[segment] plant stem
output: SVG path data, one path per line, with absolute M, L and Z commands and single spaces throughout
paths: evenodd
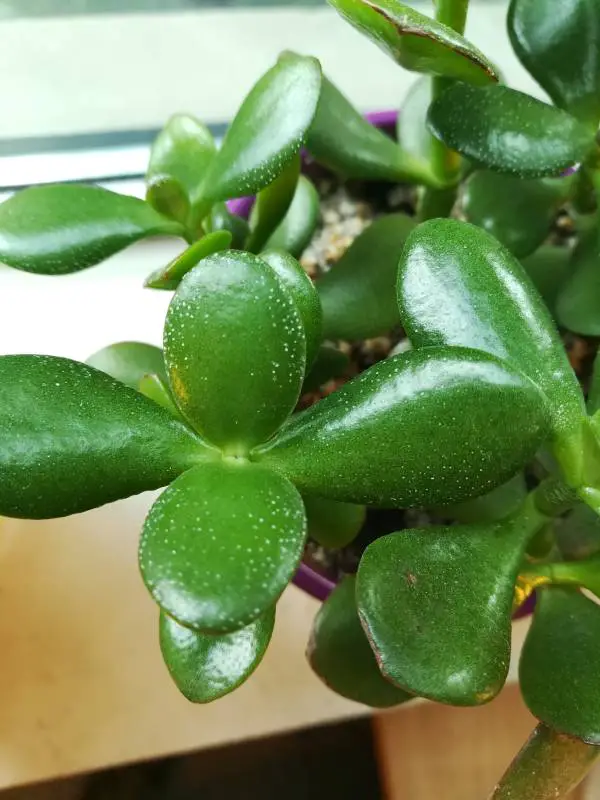
M 489 800 L 558 800 L 566 795 L 581 782 L 600 755 L 600 747 L 590 745 L 578 739 L 559 733 L 540 723 L 516 757 L 491 795 Z
M 436 12 L 435 16 L 437 21 L 446 25 L 462 35 L 465 29 L 468 9 L 469 4 L 469 0 L 435 0 Z
M 571 509 L 578 501 L 578 497 L 576 491 L 570 487 L 561 479 L 555 476 L 550 476 L 543 481 L 533 490 L 532 495 L 534 505 L 537 510 L 547 517 L 555 517 L 560 515 Z

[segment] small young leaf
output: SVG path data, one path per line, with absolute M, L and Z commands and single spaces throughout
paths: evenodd
M 2 356 L 0 360 L 0 482 L 3 488 L 0 498 L 0 513 L 9 516 L 34 519 L 57 517 L 79 512 L 144 491 L 164 486 L 185 470 L 214 455 L 194 433 L 153 402 L 94 368 L 68 359 L 48 356 Z
M 320 91 L 321 77 L 319 62 L 312 57 L 291 56 L 279 62 L 260 79 L 247 96 L 227 131 L 220 150 L 212 161 L 203 181 L 200 194 L 204 200 L 213 201 L 245 196 L 255 193 L 271 183 L 292 159 L 302 144 L 315 114 Z
M 499 172 L 527 178 L 558 176 L 567 168 L 583 160 L 594 145 L 594 137 L 588 128 L 566 112 L 505 86 L 498 85 L 479 87 L 457 83 L 446 90 L 430 107 L 428 120 L 431 131 L 450 148 L 457 151 L 480 166 Z
M 241 455 L 273 434 L 292 411 L 298 399 L 306 364 L 306 342 L 301 316 L 290 294 L 270 266 L 256 256 L 236 251 L 208 256 L 184 277 L 169 306 L 164 329 L 164 351 L 170 384 L 177 403 L 185 417 L 213 443 L 226 448 L 231 455 Z
M 580 239 L 572 255 L 568 277 L 559 292 L 556 304 L 557 321 L 564 327 L 573 332 L 585 336 L 600 337 L 600 245 L 598 241 L 598 231 L 594 230 Z
M 498 74 L 493 64 L 473 45 L 449 27 L 416 11 L 409 6 L 397 0 L 328 0 L 345 19 L 362 33 L 369 37 L 397 63 L 408 70 L 455 79 L 475 84 L 484 84 L 498 80 Z
M 556 432 L 577 427 L 584 412 L 583 397 L 579 384 L 566 356 L 563 344 L 547 309 L 518 261 L 489 234 L 475 226 L 453 220 L 436 219 L 422 224 L 410 235 L 400 263 L 398 278 L 398 299 L 403 326 L 415 348 L 442 345 L 471 347 L 489 352 L 510 362 L 539 386 L 547 398 Z
M 185 226 L 190 212 L 191 206 L 185 190 L 178 181 L 174 178 L 159 175 L 151 180 L 147 180 L 146 197 L 146 202 L 158 212 L 179 222 Z
M 519 666 L 519 679 L 524 700 L 531 711 L 541 721 L 561 733 L 577 737 L 591 744 L 600 744 L 600 685 L 598 678 L 600 671 L 600 607 L 575 589 L 550 586 L 538 589 L 536 608 L 532 625 L 524 645 Z
M 555 316 L 556 302 L 561 287 L 564 283 L 570 271 L 570 264 L 572 253 L 570 247 L 562 246 L 544 245 L 521 262 L 525 271 L 529 276 L 551 313 Z
M 175 291 L 184 276 L 203 259 L 214 253 L 226 250 L 230 247 L 232 240 L 232 234 L 226 230 L 219 230 L 207 234 L 187 248 L 184 252 L 177 256 L 165 267 L 161 267 L 149 275 L 143 284 L 149 288 Z
M 330 339 L 356 340 L 370 338 L 387 333 L 399 323 L 399 313 L 394 291 L 399 259 L 408 236 L 414 227 L 414 221 L 406 215 L 398 213 L 384 216 L 376 220 L 360 234 L 333 267 L 315 282 L 323 310 L 324 337 Z
M 315 495 L 305 495 L 303 499 L 307 518 L 309 536 L 324 547 L 336 549 L 343 548 L 355 539 L 364 524 L 366 516 L 366 506 L 336 501 Z
M 230 245 L 232 249 L 243 249 L 245 243 L 250 232 L 248 221 L 234 213 L 230 212 L 225 202 L 220 202 L 214 204 L 211 210 L 207 225 L 209 232 L 226 231 L 230 233 L 232 237 Z
M 136 198 L 115 193 L 96 186 L 66 184 L 34 186 L 18 192 L 0 205 L 0 261 L 22 270 L 40 274 L 61 275 L 79 271 L 97 264 L 142 238 L 158 235 L 182 235 L 183 229 L 180 224 L 161 215 L 147 203 Z
M 536 0 L 512 0 L 508 18 L 508 29 L 512 45 L 519 59 L 557 105 L 596 128 L 600 117 L 600 8 L 596 0 Z
M 266 244 L 267 249 L 277 248 L 285 250 L 298 259 L 310 242 L 319 220 L 320 204 L 318 192 L 308 178 L 300 174 L 293 200 L 283 220 L 270 237 Z
M 139 380 L 138 390 L 142 394 L 167 410 L 172 415 L 183 420 L 170 391 L 166 380 L 161 379 L 157 374 L 146 374 Z
M 342 377 L 348 368 L 350 361 L 349 357 L 345 353 L 330 345 L 324 344 L 319 348 L 314 363 L 308 372 L 301 389 L 301 395 L 310 392 L 316 391 L 324 384 L 333 379 Z
M 338 585 L 323 604 L 316 615 L 307 652 L 309 663 L 314 671 L 325 684 L 339 695 L 374 708 L 387 708 L 412 700 L 413 696 L 390 684 L 380 673 L 376 659 L 359 621 L 355 597 L 355 578 L 348 576 Z
M 302 555 L 306 533 L 306 520 L 301 497 L 289 481 L 270 470 L 248 463 L 227 463 L 223 461 L 199 466 L 183 474 L 168 487 L 153 505 L 145 522 L 140 544 L 139 561 L 143 579 L 152 596 L 165 612 L 182 624 L 207 633 L 219 633 L 235 631 L 249 624 L 272 607 L 293 576 Z
M 253 252 L 259 252 L 284 218 L 293 200 L 299 177 L 301 161 L 298 153 L 288 164 L 274 181 L 258 193 L 250 214 L 250 235 L 244 249 Z
M 149 186 L 153 186 L 162 179 L 167 178 L 173 179 L 183 188 L 190 203 L 195 201 L 198 189 L 216 153 L 216 146 L 211 133 L 205 125 L 190 115 L 176 114 L 170 118 L 153 143 L 146 178 Z
M 322 329 L 323 315 L 319 296 L 312 281 L 297 260 L 288 253 L 282 250 L 269 249 L 262 252 L 259 257 L 272 268 L 292 297 L 300 314 L 304 328 L 306 340 L 306 363 L 307 367 L 313 363 L 322 339 Z
M 504 685 L 509 668 L 511 616 L 515 583 L 525 552 L 529 529 L 519 516 L 495 524 L 436 527 L 401 531 L 380 538 L 368 546 L 359 564 L 356 593 L 359 615 L 385 677 L 396 685 L 414 694 L 454 705 L 476 705 L 490 701 Z
M 349 502 L 380 506 L 405 507 L 455 502 L 484 493 L 507 480 L 532 457 L 547 434 L 546 413 L 541 393 L 527 378 L 488 354 L 465 349 L 428 347 L 379 362 L 332 394 L 296 416 L 267 444 L 254 454 L 290 478 L 301 491 Z
M 512 176 L 481 170 L 472 175 L 465 185 L 463 196 L 463 210 L 468 221 L 484 229 L 504 245 L 518 258 L 523 258 L 531 254 L 548 236 L 558 208 L 568 197 L 570 183 L 568 179 L 523 180 Z
M 432 80 L 428 77 L 424 76 L 417 79 L 406 94 L 398 115 L 396 128 L 397 140 L 402 150 L 419 160 L 427 164 L 431 164 L 432 137 L 427 127 L 427 113 L 432 100 Z
M 109 375 L 116 380 L 134 389 L 138 389 L 141 379 L 148 374 L 155 374 L 166 381 L 166 373 L 163 353 L 161 348 L 149 344 L 137 342 L 119 342 L 103 348 L 92 355 L 86 360 L 87 364 Z
M 170 674 L 179 689 L 188 700 L 195 703 L 208 703 L 226 695 L 244 683 L 261 662 L 271 638 L 275 620 L 274 606 L 246 627 L 228 634 L 212 635 L 192 630 L 181 625 L 164 613 L 160 613 L 159 630 L 161 652 Z

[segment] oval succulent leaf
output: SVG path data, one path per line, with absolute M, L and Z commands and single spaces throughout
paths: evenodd
M 454 705 L 477 705 L 489 701 L 500 691 L 507 677 L 510 657 L 511 616 L 515 581 L 525 553 L 528 530 L 519 517 L 504 522 L 405 530 L 382 537 L 368 546 L 359 565 L 356 592 L 359 614 L 384 675 L 396 685 L 414 694 Z
M 401 148 L 407 153 L 425 163 L 431 163 L 432 155 L 432 137 L 427 127 L 427 113 L 432 100 L 432 82 L 428 77 L 424 76 L 417 79 L 407 93 L 400 109 L 397 120 L 397 140 Z
M 232 241 L 232 234 L 226 230 L 219 230 L 207 234 L 191 245 L 182 253 L 175 258 L 165 267 L 161 267 L 149 275 L 144 284 L 148 288 L 167 290 L 176 290 L 184 276 L 203 259 L 212 254 L 228 249 Z
M 600 8 L 595 0 L 562 0 L 558 4 L 553 0 L 512 0 L 508 18 L 508 29 L 513 48 L 523 64 L 559 107 L 564 108 L 575 116 L 597 127 L 600 115 Z
M 140 380 L 137 388 L 142 394 L 167 410 L 172 415 L 180 419 L 183 419 L 176 405 L 169 388 L 167 382 L 157 375 L 149 373 L 144 375 Z
M 569 179 L 549 180 L 525 180 L 514 177 L 483 170 L 475 173 L 466 183 L 463 194 L 463 210 L 468 221 L 482 228 L 492 235 L 519 258 L 524 258 L 537 249 L 548 236 L 558 208 L 568 197 L 570 183 Z
M 301 161 L 298 153 L 289 163 L 274 181 L 258 193 L 250 214 L 250 235 L 244 249 L 253 252 L 259 252 L 284 218 L 293 200 L 299 177 Z
M 480 166 L 499 172 L 527 178 L 558 176 L 567 168 L 583 160 L 594 144 L 593 132 L 566 112 L 505 86 L 498 85 L 479 87 L 458 83 L 448 88 L 430 107 L 428 121 L 431 131 L 450 148 L 457 151 Z
M 324 547 L 337 549 L 345 547 L 357 537 L 365 521 L 366 515 L 366 506 L 336 501 L 315 495 L 305 495 L 303 499 L 307 518 L 309 536 Z
M 314 671 L 325 684 L 339 695 L 374 708 L 385 708 L 395 706 L 413 699 L 411 695 L 392 685 L 384 678 L 379 670 L 376 659 L 360 623 L 357 611 L 355 595 L 355 578 L 348 576 L 333 590 L 316 615 L 307 652 L 309 663 Z
M 183 186 L 174 178 L 159 175 L 147 181 L 146 196 L 146 202 L 158 212 L 179 222 L 185 227 L 191 208 L 190 202 Z
M 390 214 L 376 220 L 360 234 L 333 267 L 316 281 L 316 285 L 323 310 L 324 337 L 330 339 L 356 340 L 370 338 L 388 333 L 399 321 L 399 314 L 394 292 L 399 259 L 408 236 L 414 227 L 414 222 L 405 214 Z
M 18 192 L 0 205 L 0 261 L 22 270 L 40 274 L 59 275 L 77 272 L 99 263 L 142 238 L 158 235 L 181 235 L 184 231 L 180 224 L 161 215 L 145 202 L 136 198 L 115 193 L 96 186 L 66 184 L 35 186 Z
M 481 494 L 507 480 L 534 455 L 547 433 L 546 414 L 541 393 L 528 379 L 490 355 L 465 349 L 432 347 L 393 357 L 375 365 L 332 394 L 290 420 L 275 439 L 255 454 L 288 476 L 301 491 L 350 502 L 382 506 L 404 507 L 454 502 Z M 376 453 L 376 458 L 365 458 L 366 453 Z
M 559 732 L 573 736 L 595 745 L 600 744 L 600 686 L 597 679 L 600 669 L 600 607 L 575 589 L 550 586 L 538 590 L 534 619 L 522 652 L 519 669 L 519 679 L 524 700 L 531 711 L 538 719 Z
M 139 559 L 143 579 L 152 596 L 165 612 L 182 624 L 207 633 L 221 633 L 239 630 L 263 614 L 274 604 L 293 576 L 302 555 L 306 533 L 306 521 L 301 497 L 289 481 L 268 469 L 246 463 L 215 462 L 201 465 L 181 475 L 155 502 L 145 522 L 140 544 Z
M 499 79 L 494 66 L 477 48 L 449 27 L 416 11 L 409 6 L 396 0 L 329 0 L 339 13 L 358 30 L 370 38 L 396 62 L 408 70 L 451 78 L 477 84 L 485 84 Z
M 301 146 L 315 114 L 320 91 L 321 77 L 319 62 L 311 57 L 293 56 L 279 62 L 262 77 L 248 94 L 226 133 L 221 149 L 211 163 L 201 189 L 202 199 L 214 201 L 253 194 L 270 184 L 293 158 Z
M 79 512 L 147 490 L 164 486 L 185 470 L 214 454 L 191 431 L 153 402 L 94 368 L 68 359 L 48 356 L 2 356 L 0 360 L 0 479 L 3 489 L 0 501 L 0 513 L 9 516 L 27 518 L 53 518 Z
M 600 518 L 597 513 L 588 506 L 583 504 L 579 504 L 568 513 L 557 519 L 555 523 L 556 537 L 556 543 L 562 556 L 569 562 L 573 560 L 585 559 L 592 555 L 600 553 Z
M 318 192 L 307 177 L 300 175 L 294 196 L 285 216 L 281 222 L 269 238 L 266 245 L 267 249 L 276 248 L 285 250 L 298 259 L 310 242 L 319 220 L 320 204 Z
M 577 425 L 584 411 L 582 394 L 576 377 L 569 363 L 560 337 L 546 307 L 518 261 L 488 233 L 472 225 L 452 220 L 437 219 L 421 224 L 409 237 L 398 271 L 398 300 L 402 323 L 414 347 L 445 345 L 471 347 L 489 352 L 510 362 L 537 384 L 547 397 L 555 430 L 562 431 Z
M 570 248 L 566 246 L 543 245 L 522 261 L 522 265 L 553 316 L 556 317 L 556 303 L 559 292 L 570 271 L 570 264 L 572 252 Z
M 275 620 L 275 608 L 273 607 L 247 626 L 231 633 L 219 635 L 206 634 L 182 626 L 163 612 L 160 616 L 159 631 L 161 652 L 170 674 L 179 689 L 188 700 L 195 703 L 208 703 L 226 695 L 244 683 L 261 662 L 271 638 Z
M 319 296 L 312 281 L 302 267 L 295 258 L 283 250 L 270 249 L 262 252 L 259 257 L 272 268 L 293 299 L 300 314 L 304 328 L 306 340 L 306 362 L 308 368 L 312 364 L 322 340 L 322 331 L 323 315 Z
M 600 337 L 600 245 L 598 241 L 598 231 L 594 230 L 580 239 L 573 253 L 570 264 L 569 275 L 558 294 L 556 305 L 556 314 L 558 322 L 570 331 L 585 336 Z
M 270 266 L 257 257 L 247 253 L 229 251 L 208 257 L 184 277 L 170 304 L 165 324 L 164 349 L 170 384 L 178 405 L 186 418 L 212 442 L 236 455 L 244 453 L 273 434 L 291 412 L 297 401 L 305 369 L 306 345 L 301 317 L 292 298 Z
M 119 342 L 101 349 L 89 357 L 85 363 L 109 375 L 116 380 L 134 389 L 138 389 L 141 379 L 148 374 L 157 374 L 162 380 L 166 380 L 166 373 L 162 349 L 153 345 L 137 342 Z

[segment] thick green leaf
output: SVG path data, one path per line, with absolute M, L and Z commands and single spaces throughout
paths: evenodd
M 435 182 L 428 163 L 406 152 L 386 134 L 367 121 L 325 76 L 322 82 L 321 95 L 316 115 L 307 137 L 308 150 L 315 159 L 346 178 L 376 180 Z
M 460 348 L 435 348 L 431 347 L 386 359 L 373 366 L 335 392 L 292 419 L 273 440 L 255 454 L 285 474 L 303 491 L 350 502 L 382 506 L 402 507 L 454 502 L 483 493 L 506 481 L 531 458 L 547 434 L 547 422 L 541 394 L 527 378 L 487 354 Z
M 468 221 L 485 229 L 520 259 L 530 255 L 548 236 L 558 208 L 567 199 L 570 183 L 568 179 L 550 180 L 525 180 L 484 170 L 474 173 L 466 183 L 463 195 L 463 210 Z
M 321 76 L 319 62 L 312 57 L 291 56 L 280 61 L 261 78 L 247 96 L 227 131 L 221 149 L 212 161 L 201 187 L 200 194 L 204 200 L 214 201 L 253 194 L 270 184 L 293 158 L 301 146 L 315 114 L 320 92 Z
M 573 252 L 568 277 L 559 292 L 556 304 L 556 313 L 558 322 L 567 329 L 584 336 L 600 336 L 600 246 L 598 240 L 598 231 L 594 230 L 580 240 Z
M 384 216 L 374 221 L 362 234 L 358 236 L 338 261 L 316 283 L 323 310 L 324 338 L 353 340 L 370 338 L 387 333 L 399 323 L 399 313 L 394 291 L 399 259 L 408 235 L 414 227 L 413 219 L 399 213 Z
M 397 0 L 328 0 L 339 13 L 358 30 L 370 38 L 395 61 L 408 70 L 455 79 L 476 84 L 483 84 L 498 80 L 498 74 L 493 64 L 473 45 L 449 27 L 416 11 L 409 6 Z
M 307 653 L 311 667 L 327 686 L 342 696 L 375 708 L 392 707 L 413 699 L 411 695 L 392 685 L 384 679 L 378 668 L 376 659 L 359 621 L 356 605 L 354 577 L 346 577 L 334 590 L 320 608 L 315 618 Z
M 309 367 L 314 360 L 322 340 L 322 332 L 323 314 L 319 296 L 312 281 L 297 260 L 284 250 L 269 249 L 262 252 L 259 257 L 273 269 L 292 297 L 301 316 L 306 340 L 306 363 Z
M 205 632 L 220 633 L 238 630 L 255 620 L 272 606 L 292 578 L 302 555 L 306 533 L 306 520 L 301 497 L 289 481 L 266 468 L 233 460 L 200 465 L 182 475 L 167 488 L 154 504 L 145 522 L 139 549 L 140 568 L 147 587 L 161 608 L 180 623 Z
M 345 374 L 351 362 L 347 354 L 330 345 L 326 344 L 320 347 L 315 360 L 306 377 L 302 387 L 301 394 L 318 390 L 322 385 L 333 379 L 341 377 Z
M 183 229 L 180 224 L 161 215 L 147 203 L 136 198 L 115 193 L 96 186 L 66 184 L 34 186 L 18 192 L 0 205 L 0 261 L 24 271 L 41 274 L 60 275 L 79 271 L 97 264 L 142 238 L 158 235 L 182 235 Z
M 153 402 L 94 368 L 68 359 L 48 356 L 2 356 L 0 363 L 0 513 L 9 516 L 27 518 L 52 518 L 79 512 L 143 491 L 164 486 L 185 470 L 214 455 L 190 430 Z
M 524 556 L 530 528 L 520 514 L 504 522 L 406 530 L 382 537 L 368 546 L 359 565 L 356 592 L 359 614 L 384 675 L 396 685 L 414 694 L 454 705 L 476 705 L 490 701 L 504 685 L 509 668 L 511 619 L 515 583 Z
M 310 242 L 319 220 L 320 204 L 318 192 L 307 177 L 300 175 L 293 200 L 283 220 L 270 237 L 267 243 L 267 248 L 278 248 L 286 250 L 295 257 L 300 257 Z
M 245 243 L 250 231 L 247 220 L 229 211 L 226 202 L 220 202 L 214 204 L 211 210 L 209 218 L 205 223 L 210 232 L 222 231 L 226 231 L 230 232 L 232 237 L 231 246 L 234 249 L 243 249 Z
M 147 183 L 146 196 L 146 202 L 152 206 L 158 212 L 179 222 L 186 226 L 191 207 L 186 191 L 180 183 L 174 178 L 159 175 Z
M 219 230 L 207 234 L 191 245 L 182 253 L 176 257 L 165 267 L 161 267 L 149 275 L 144 284 L 147 287 L 156 289 L 171 290 L 176 290 L 184 275 L 197 265 L 201 260 L 214 253 L 228 249 L 232 241 L 232 234 L 226 230 Z
M 600 744 L 600 683 L 597 678 L 600 673 L 600 607 L 575 589 L 550 586 L 538 590 L 534 618 L 521 655 L 519 677 L 522 694 L 527 706 L 538 719 L 561 733 L 577 737 L 591 744 Z
M 524 472 L 520 472 L 508 481 L 482 496 L 456 504 L 436 509 L 439 513 L 461 523 L 484 523 L 500 521 L 516 511 L 522 504 L 527 496 L 527 489 Z
M 551 313 L 555 316 L 556 301 L 561 287 L 570 271 L 571 249 L 565 246 L 544 245 L 535 252 L 522 261 L 522 265 L 532 281 Z
M 555 524 L 556 534 L 556 541 L 561 554 L 566 560 L 586 558 L 600 552 L 600 518 L 596 512 L 587 505 L 579 504 L 567 514 L 556 520 Z
M 208 128 L 194 117 L 186 114 L 177 114 L 172 116 L 153 142 L 146 179 L 149 186 L 151 187 L 165 178 L 174 179 L 184 190 L 190 203 L 194 203 L 199 188 L 216 153 L 216 145 Z
M 244 249 L 254 252 L 259 252 L 284 218 L 293 200 L 298 182 L 301 164 L 300 154 L 297 154 L 289 163 L 274 181 L 258 193 L 250 214 L 250 224 L 251 232 Z
M 600 7 L 595 0 L 529 0 L 512 0 L 508 18 L 508 29 L 513 48 L 523 64 L 558 106 L 566 109 L 575 116 L 596 126 L 600 118 Z
M 452 220 L 436 219 L 422 224 L 410 235 L 400 265 L 398 276 L 398 299 L 403 325 L 413 345 L 419 348 L 440 345 L 463 346 L 484 350 L 511 362 L 538 385 L 546 395 L 556 431 L 560 432 L 576 428 L 584 412 L 583 397 L 576 377 L 570 365 L 561 340 L 547 309 L 518 261 L 488 233 L 472 225 Z
M 251 675 L 263 658 L 271 638 L 275 620 L 274 606 L 249 625 L 237 631 L 221 635 L 214 635 L 198 632 L 182 626 L 165 614 L 161 612 L 159 626 L 160 644 L 163 657 L 172 678 L 184 696 L 194 703 L 208 703 L 229 693 L 238 687 Z
M 430 78 L 424 76 L 417 79 L 406 94 L 398 115 L 396 128 L 397 140 L 402 150 L 424 163 L 430 164 L 432 155 L 432 137 L 427 127 L 427 113 L 432 100 L 432 82 Z
M 431 131 L 448 146 L 479 165 L 495 171 L 530 178 L 559 175 L 567 168 L 583 160 L 594 144 L 594 137 L 588 128 L 566 112 L 505 86 L 498 85 L 479 87 L 456 83 L 445 91 L 430 107 L 428 120 Z
M 366 515 L 366 506 L 336 501 L 315 495 L 305 495 L 303 499 L 307 518 L 309 536 L 324 547 L 338 549 L 344 547 L 354 540 L 360 531 L 365 521 Z
M 208 257 L 184 277 L 170 304 L 165 324 L 164 343 L 165 357 L 172 391 L 185 417 L 213 443 L 226 448 L 230 454 L 243 455 L 255 444 L 265 440 L 276 431 L 293 409 L 297 401 L 305 370 L 306 348 L 302 319 L 292 298 L 270 266 L 257 257 L 247 253 L 230 251 Z
M 575 738 L 561 734 L 540 723 L 536 728 L 494 790 L 489 800 L 555 800 L 566 797 L 581 781 L 600 755 L 600 750 Z
M 120 342 L 108 346 L 91 355 L 85 362 L 91 366 L 109 375 L 116 380 L 138 390 L 141 379 L 148 374 L 157 374 L 162 380 L 166 380 L 166 373 L 163 354 L 161 348 L 149 344 L 137 342 Z

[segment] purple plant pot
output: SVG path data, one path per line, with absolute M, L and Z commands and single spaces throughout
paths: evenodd
M 295 585 L 319 601 L 325 601 L 335 587 L 336 583 L 320 573 L 308 564 L 302 562 L 299 567 L 293 579 Z M 397 121 L 398 112 L 393 110 L 376 111 L 365 114 L 366 119 L 374 125 L 380 128 L 394 129 Z M 243 217 L 248 217 L 254 202 L 254 197 L 244 197 L 228 201 L 228 207 L 231 212 Z M 531 614 L 535 605 L 535 593 L 514 614 L 515 619 Z M 303 161 L 306 165 L 306 156 L 303 155 Z

